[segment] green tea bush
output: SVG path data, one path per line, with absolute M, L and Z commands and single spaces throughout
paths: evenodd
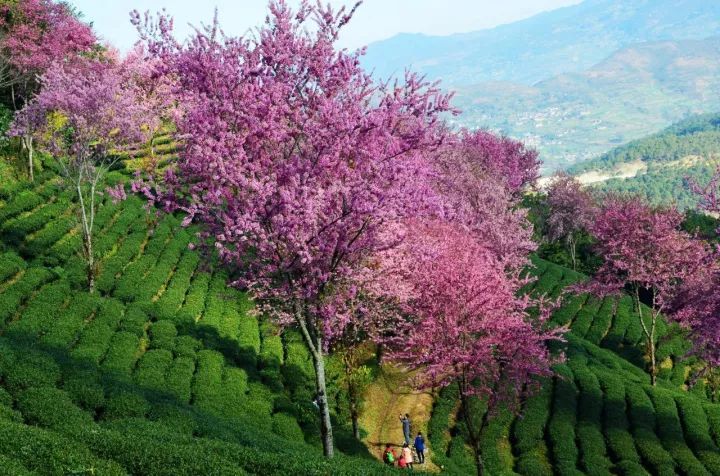
M 111 339 L 110 345 L 104 360 L 101 365 L 103 371 L 110 374 L 113 379 L 123 379 L 130 376 L 132 370 L 135 364 L 137 353 L 140 343 L 139 339 L 136 335 L 126 332 L 116 332 Z
M 14 196 L 4 207 L 0 208 L 0 223 L 4 223 L 15 216 L 23 212 L 31 210 L 45 203 L 45 199 L 40 195 L 34 191 L 30 190 L 25 190 Z
M 65 349 L 70 347 L 76 340 L 84 325 L 86 319 L 89 319 L 96 311 L 99 305 L 99 300 L 96 296 L 81 292 L 75 292 L 73 297 L 67 308 L 62 311 L 52 324 L 48 331 L 44 334 L 40 340 L 41 344 L 59 349 Z
M 56 385 L 61 377 L 60 367 L 52 357 L 44 352 L 27 349 L 23 349 L 21 353 L 18 353 L 14 364 L 4 372 L 4 382 L 7 387 L 12 393 L 16 393 L 21 390 L 33 387 L 52 387 Z
M 26 268 L 25 261 L 14 252 L 7 252 L 0 255 L 0 283 L 2 283 Z
M 200 342 L 195 337 L 185 335 L 181 335 L 175 338 L 174 351 L 177 356 L 181 356 L 195 358 L 197 352 L 202 346 Z
M 655 432 L 656 423 L 654 407 L 650 399 L 641 386 L 629 383 L 625 388 L 628 405 L 628 412 L 632 431 L 638 451 L 642 457 L 651 467 L 652 473 L 665 476 L 671 476 L 676 474 L 674 460 L 663 447 Z
M 164 349 L 172 351 L 175 346 L 175 342 L 177 335 L 177 330 L 175 326 L 171 321 L 161 320 L 152 324 L 150 331 L 151 340 L 150 342 L 151 348 Z
M 145 334 L 145 330 L 150 320 L 150 319 L 145 310 L 144 304 L 138 303 L 132 303 L 127 306 L 124 316 L 123 316 L 119 324 L 119 329 L 123 331 L 131 333 L 139 337 L 143 337 Z
M 548 431 L 554 463 L 553 467 L 560 475 L 575 475 L 580 474 L 576 467 L 579 456 L 575 442 L 575 430 L 577 410 L 577 389 L 573 382 L 573 375 L 570 369 L 564 365 L 560 365 L 555 368 L 558 375 L 555 379 L 553 409 L 548 426 Z
M 285 413 L 275 413 L 272 417 L 272 431 L 279 436 L 291 441 L 299 442 L 304 440 L 304 435 L 300 427 L 294 417 Z
M 166 383 L 166 391 L 170 392 L 177 401 L 186 404 L 190 403 L 192 392 L 192 382 L 195 369 L 195 362 L 192 357 L 180 356 L 173 361 L 169 368 L 165 379 Z
M 599 344 L 603 339 L 609 330 L 612 324 L 616 301 L 615 297 L 605 297 L 592 323 L 585 336 L 585 339 L 595 344 Z
M 511 450 L 511 446 L 508 438 L 513 418 L 512 414 L 508 409 L 503 409 L 489 419 L 488 423 L 481 435 L 480 444 L 485 469 L 489 474 L 506 475 L 516 474 L 511 469 L 513 466 L 513 456 Z
M 33 267 L 26 270 L 22 277 L 6 288 L 0 294 L 0 325 L 14 315 L 18 307 L 26 301 L 31 295 L 34 290 L 43 284 L 51 280 L 53 276 L 51 272 L 44 268 L 37 268 Z
M 187 316 L 186 319 L 193 323 L 199 319 L 205 307 L 205 304 L 211 278 L 210 273 L 202 272 L 194 275 L 187 295 L 180 312 L 178 313 Z
M 682 436 L 683 430 L 679 419 L 675 402 L 671 394 L 663 389 L 657 388 L 652 388 L 648 392 L 655 407 L 657 422 L 657 429 L 658 435 L 666 448 L 683 472 L 694 475 L 708 475 L 709 473 L 686 445 Z
M 21 249 L 26 253 L 33 256 L 38 256 L 43 254 L 48 250 L 55 247 L 53 246 L 59 242 L 74 228 L 78 225 L 77 217 L 67 216 L 47 223 L 43 228 L 27 239 Z M 80 237 L 75 235 L 75 239 L 79 245 Z M 78 247 L 73 247 L 74 251 Z
M 710 472 L 714 475 L 720 474 L 720 448 L 716 445 L 712 439 L 710 427 L 707 417 L 699 400 L 689 396 L 676 396 L 675 399 L 682 421 L 686 442 L 694 451 L 698 458 Z
M 74 434 L 93 424 L 93 419 L 90 414 L 82 410 L 76 406 L 66 392 L 56 388 L 44 387 L 33 387 L 22 392 L 18 395 L 17 404 L 27 423 L 39 426 L 46 427 L 69 434 Z
M 566 300 L 562 303 L 561 307 L 554 311 L 552 318 L 552 322 L 558 325 L 566 325 L 573 321 L 577 314 L 588 299 L 588 294 L 573 294 L 566 298 Z
M 608 474 L 612 465 L 606 454 L 604 436 L 600 431 L 602 427 L 603 395 L 596 377 L 578 358 L 569 360 L 569 364 L 575 377 L 576 383 L 580 391 L 578 401 L 577 425 L 576 430 L 581 453 L 581 459 L 585 472 L 592 475 Z
M 590 296 L 583 306 L 578 312 L 575 319 L 571 327 L 573 334 L 583 338 L 587 333 L 598 313 L 602 303 L 603 302 L 592 296 Z
M 141 246 L 146 235 L 145 231 L 138 231 L 129 235 L 123 240 L 115 254 L 106 260 L 103 261 L 100 270 L 96 283 L 97 290 L 107 295 L 113 290 L 117 283 L 117 276 L 123 272 L 125 266 L 134 259 L 141 250 Z
M 155 309 L 155 313 L 158 319 L 167 319 L 172 320 L 184 301 L 191 284 L 191 280 L 194 271 L 199 263 L 199 257 L 197 253 L 191 252 L 185 252 L 182 257 L 177 267 L 167 288 L 156 303 Z
M 624 385 L 620 376 L 613 372 L 597 367 L 592 368 L 599 381 L 604 395 L 603 416 L 603 423 L 608 448 L 616 461 L 640 463 L 641 459 L 636 450 L 633 438 L 629 431 L 629 424 L 626 411 L 626 397 Z
M 142 388 L 159 392 L 164 391 L 166 387 L 165 376 L 173 360 L 172 352 L 164 349 L 155 349 L 145 352 L 139 361 L 134 376 L 136 384 Z
M 101 408 L 105 405 L 105 391 L 101 381 L 100 375 L 96 368 L 90 366 L 74 365 L 63 378 L 63 388 L 71 398 L 73 402 L 81 407 L 93 412 Z
M 516 466 L 517 471 L 522 474 L 552 475 L 552 469 L 546 457 L 547 450 L 544 439 L 545 430 L 552 403 L 552 383 L 549 379 L 542 384 L 538 394 L 528 400 L 524 406 L 522 412 L 515 421 L 513 431 L 514 443 L 513 447 L 518 456 Z
M 83 444 L 73 440 L 56 432 L 11 422 L 0 420 L 0 447 L 5 458 L 11 458 L 21 464 L 33 474 L 48 475 L 87 474 L 93 471 L 104 476 L 126 476 L 127 471 L 114 462 L 98 458 Z
M 75 348 L 71 351 L 71 355 L 74 359 L 84 361 L 91 364 L 98 365 L 109 348 L 110 342 L 125 309 L 119 301 L 112 299 L 104 299 L 101 303 L 95 319 L 88 324 L 82 332 Z
M 136 417 L 140 418 L 144 418 L 150 410 L 150 404 L 139 392 L 130 390 L 121 390 L 114 391 L 108 398 L 102 414 L 103 419 L 107 420 L 111 420 Z

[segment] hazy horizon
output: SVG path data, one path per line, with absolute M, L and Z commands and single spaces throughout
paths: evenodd
M 582 0 L 509 0 L 501 3 L 491 0 L 450 0 L 441 3 L 434 0 L 365 0 L 357 12 L 353 20 L 343 31 L 339 40 L 339 46 L 354 49 L 403 33 L 421 33 L 429 35 L 445 35 L 480 30 L 518 21 L 546 11 L 580 3 Z M 125 51 L 133 45 L 137 38 L 135 30 L 129 21 L 129 11 L 134 10 L 155 12 L 164 8 L 175 18 L 175 27 L 179 37 L 184 37 L 191 32 L 189 24 L 196 25 L 212 21 L 214 8 L 218 8 L 222 27 L 228 34 L 239 35 L 263 23 L 267 12 L 267 0 L 218 0 L 201 5 L 187 0 L 131 0 L 120 2 L 98 2 L 94 0 L 71 0 L 72 4 L 83 13 L 85 21 L 92 22 L 97 33 L 106 41 Z M 343 5 L 351 7 L 356 0 L 333 0 L 329 2 L 339 7 Z M 297 5 L 299 0 L 290 0 L 290 5 Z

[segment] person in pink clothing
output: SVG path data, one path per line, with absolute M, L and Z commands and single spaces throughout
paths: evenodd
M 412 451 L 408 444 L 406 442 L 403 446 L 402 451 L 402 455 L 408 467 L 411 469 L 413 468 L 413 456 Z

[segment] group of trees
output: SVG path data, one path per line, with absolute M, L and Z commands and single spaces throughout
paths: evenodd
M 718 320 L 720 316 L 719 295 L 720 251 L 693 230 L 687 231 L 684 226 L 684 216 L 674 207 L 654 207 L 638 196 L 609 194 L 602 196 L 594 196 L 584 189 L 578 180 L 565 174 L 558 174 L 548 188 L 544 211 L 544 234 L 548 240 L 563 240 L 566 244 L 574 266 L 576 259 L 576 236 L 585 233 L 593 243 L 593 251 L 602 261 L 590 282 L 577 287 L 576 291 L 588 291 L 601 296 L 609 293 L 628 292 L 632 297 L 644 337 L 652 385 L 656 383 L 657 373 L 656 350 L 658 321 L 662 313 L 676 320 L 689 329 L 698 354 L 712 367 L 716 365 L 720 356 Z M 720 169 L 704 187 L 690 181 L 690 190 L 697 194 L 702 207 L 706 212 L 717 214 L 720 210 L 719 194 Z
M 258 309 L 282 329 L 298 329 L 313 360 L 324 454 L 333 457 L 333 438 L 325 375 L 328 354 L 339 353 L 352 394 L 363 386 L 360 346 L 381 346 L 384 358 L 417 372 L 418 387 L 457 385 L 478 472 L 484 472 L 479 434 L 500 405 L 512 409 L 562 357 L 549 351 L 549 343 L 562 340 L 563 329 L 549 329 L 548 318 L 555 304 L 523 293 L 530 254 L 536 250 L 533 227 L 521 200 L 538 176 L 538 155 L 516 141 L 484 131 L 450 131 L 442 117 L 454 113 L 450 95 L 412 73 L 393 83 L 378 83 L 360 67 L 360 53 L 336 49 L 334 42 L 354 12 L 304 2 L 294 11 L 283 1 L 271 1 L 267 22 L 250 36 L 234 37 L 223 35 L 217 19 L 182 43 L 174 39 L 171 17 L 131 14 L 143 44 L 123 58 L 111 49 L 97 47 L 92 31 L 67 8 L 46 0 L 24 0 L 6 4 L 1 49 L 5 73 L 14 74 L 26 97 L 10 132 L 19 137 L 32 137 L 59 162 L 65 184 L 76 193 L 89 288 L 94 289 L 93 223 L 104 176 L 123 150 L 147 142 L 167 122 L 183 145 L 178 160 L 163 173 L 139 178 L 132 187 L 167 212 L 182 211 L 185 225 L 200 224 L 199 241 L 215 251 L 232 278 L 230 284 L 250 290 Z M 591 243 L 602 264 L 584 289 L 598 294 L 630 291 L 646 338 L 650 372 L 655 383 L 655 325 L 663 312 L 689 327 L 699 353 L 711 364 L 719 362 L 720 276 L 716 251 L 681 228 L 682 216 L 674 210 L 656 209 L 639 199 L 610 196 L 598 201 L 570 176 L 559 176 L 543 198 L 542 231 L 548 240 L 567 245 L 572 267 L 578 267 L 578 242 Z M 706 187 L 696 187 L 706 209 L 717 212 L 719 175 Z M 69 43 L 57 46 L 57 34 L 69 28 L 84 35 L 62 35 Z M 351 412 L 357 433 L 357 395 L 351 395 Z M 7 49 L 15 27 L 22 48 Z M 115 199 L 126 197 L 123 185 L 108 191 Z M 28 59 L 47 54 L 54 59 L 48 63 Z M 471 417 L 476 408 L 483 408 L 480 421 Z M 33 30 L 39 10 L 46 18 Z

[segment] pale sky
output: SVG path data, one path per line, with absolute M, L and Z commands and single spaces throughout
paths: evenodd
M 423 33 L 431 35 L 443 35 L 478 30 L 516 21 L 544 11 L 578 3 L 582 0 L 365 0 L 350 23 L 344 30 L 340 39 L 340 46 L 355 48 L 402 33 Z M 104 39 L 124 51 L 130 48 L 136 40 L 136 33 L 129 21 L 129 12 L 134 9 L 155 12 L 165 7 L 175 18 L 176 35 L 183 38 L 191 31 L 187 24 L 197 25 L 211 22 L 215 6 L 219 9 L 221 26 L 226 33 L 238 35 L 262 23 L 266 15 L 267 0 L 70 0 L 84 14 L 85 20 L 93 22 L 96 32 Z M 330 0 L 335 6 L 355 4 L 354 0 Z M 296 5 L 299 0 L 289 0 L 290 5 Z

